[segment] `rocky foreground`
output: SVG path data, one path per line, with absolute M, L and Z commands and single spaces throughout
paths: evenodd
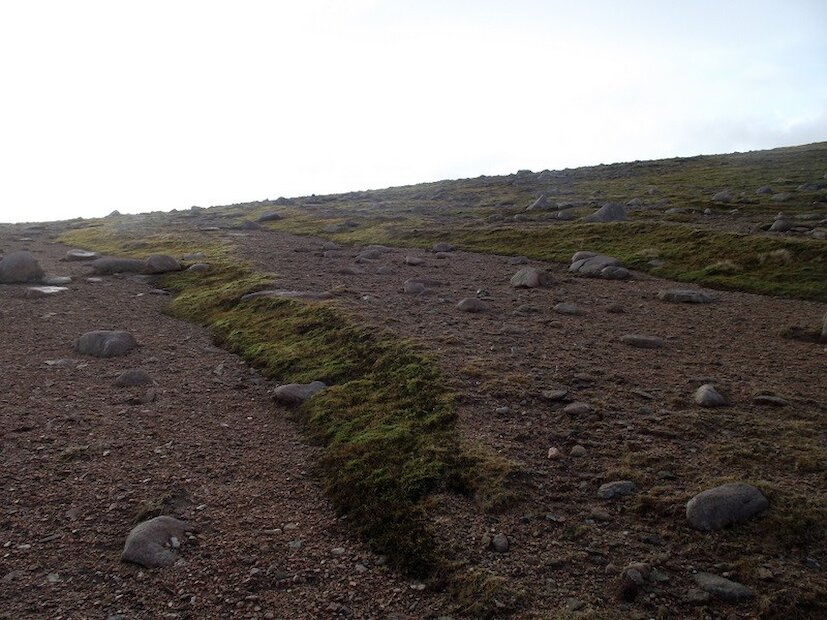
M 581 614 L 587 617 L 753 617 L 791 613 L 814 618 L 824 610 L 824 455 L 826 304 L 699 289 L 629 271 L 617 259 L 582 249 L 567 267 L 512 257 L 459 252 L 446 243 L 430 251 L 382 247 L 348 247 L 267 230 L 219 231 L 207 232 L 232 241 L 240 256 L 264 271 L 276 271 L 273 287 L 253 293 L 337 304 L 362 324 L 419 342 L 433 356 L 459 396 L 457 411 L 461 433 L 515 464 L 520 499 L 498 514 L 486 514 L 463 497 L 447 496 L 431 507 L 440 541 L 470 563 L 502 576 L 522 595 L 520 606 L 493 614 L 532 619 Z M 196 252 L 188 256 L 102 257 L 55 242 L 48 229 L 2 231 L 0 269 L 3 449 L 0 580 L 0 618 L 323 618 L 464 618 L 438 583 L 415 581 L 391 570 L 333 510 L 313 472 L 318 450 L 307 445 L 289 411 L 327 386 L 323 382 L 287 386 L 265 380 L 234 356 L 215 347 L 205 330 L 162 314 L 168 297 L 151 275 L 186 268 L 209 274 L 210 267 Z M 809 340 L 782 338 L 782 330 L 794 325 L 813 335 Z

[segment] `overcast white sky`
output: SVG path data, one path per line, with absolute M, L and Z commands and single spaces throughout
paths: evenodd
M 228 0 L 134 0 L 2 0 L 0 14 L 0 221 L 29 221 L 169 209 L 373 188 L 434 180 L 674 156 L 739 151 L 827 140 L 827 3 L 823 0 L 564 1 Z

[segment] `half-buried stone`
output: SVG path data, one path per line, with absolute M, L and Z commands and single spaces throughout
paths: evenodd
M 486 310 L 486 306 L 484 302 L 477 298 L 463 298 L 457 305 L 458 309 L 465 312 L 474 313 L 484 312 Z
M 531 267 L 526 267 L 518 271 L 510 280 L 511 285 L 516 288 L 540 288 L 549 287 L 553 284 L 551 276 L 547 272 Z
M 75 261 L 83 261 L 94 260 L 101 257 L 97 252 L 86 251 L 81 249 L 70 249 L 66 254 L 63 260 L 70 262 Z
M 146 270 L 146 262 L 138 259 L 115 257 L 103 257 L 94 260 L 90 263 L 93 273 L 99 275 L 112 275 L 118 273 L 144 273 Z
M 79 353 L 96 357 L 107 358 L 121 356 L 125 355 L 137 347 L 138 343 L 131 334 L 125 331 L 117 330 L 112 331 L 106 330 L 99 330 L 85 333 L 75 342 L 75 350 Z
M 314 381 L 307 384 L 288 384 L 282 385 L 276 388 L 273 393 L 273 399 L 282 404 L 288 406 L 296 406 L 300 405 L 309 398 L 327 387 L 326 384 L 320 381 Z
M 58 286 L 36 286 L 26 288 L 26 297 L 33 298 L 48 297 L 70 290 L 66 287 Z
M 141 369 L 128 369 L 119 374 L 113 384 L 118 387 L 131 387 L 153 385 L 156 383 L 147 372 Z
M 691 499 L 686 506 L 686 516 L 689 523 L 693 528 L 704 531 L 718 530 L 730 525 L 744 521 L 766 510 L 769 506 L 769 502 L 759 489 L 751 485 L 741 482 L 726 484 L 703 491 Z
M 754 597 L 754 593 L 749 588 L 737 582 L 710 573 L 700 572 L 694 576 L 695 581 L 702 589 L 718 599 L 731 603 L 738 603 L 746 601 Z
M 674 303 L 694 303 L 698 304 L 705 303 L 713 303 L 717 298 L 707 292 L 688 289 L 665 289 L 658 292 L 657 297 L 661 300 Z
M 634 334 L 629 334 L 621 336 L 621 341 L 633 347 L 639 348 L 652 349 L 662 348 L 664 344 L 663 340 L 658 337 Z
M 598 497 L 602 499 L 607 500 L 631 494 L 637 489 L 633 481 L 623 480 L 606 483 L 600 486 L 597 493 Z
M 147 273 L 155 274 L 159 274 L 177 271 L 181 271 L 181 265 L 176 259 L 171 256 L 162 254 L 150 255 L 146 260 L 146 269 Z
M 258 217 L 256 221 L 261 222 L 277 221 L 282 219 L 282 217 L 279 213 L 271 212 L 269 213 L 265 213 Z
M 555 313 L 573 316 L 576 316 L 584 314 L 584 310 L 575 304 L 567 303 L 562 302 L 555 305 L 552 309 Z
M 169 516 L 159 516 L 139 524 L 132 529 L 127 537 L 121 557 L 123 561 L 137 564 L 146 568 L 155 568 L 167 566 L 175 562 L 178 550 L 188 528 L 187 523 Z
M 721 393 L 717 391 L 713 384 L 704 384 L 697 389 L 694 395 L 694 399 L 697 405 L 709 408 L 727 406 L 727 400 Z
M 41 281 L 44 277 L 44 273 L 37 260 L 30 251 L 20 250 L 5 255 L 0 261 L 0 283 L 36 283 Z
M 455 250 L 454 246 L 449 243 L 444 242 L 440 242 L 435 244 L 431 250 L 435 253 L 443 253 L 452 252 Z
M 43 278 L 42 283 L 47 286 L 55 286 L 59 287 L 63 286 L 72 282 L 72 276 L 47 276 Z

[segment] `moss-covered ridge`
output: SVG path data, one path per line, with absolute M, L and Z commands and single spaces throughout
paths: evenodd
M 501 579 L 477 571 L 469 582 L 467 568 L 445 553 L 425 508 L 429 499 L 447 491 L 474 496 L 483 508 L 492 508 L 510 499 L 503 486 L 511 466 L 463 443 L 456 429 L 452 399 L 434 362 L 422 354 L 413 344 L 381 336 L 353 323 L 333 305 L 272 298 L 240 299 L 244 294 L 267 288 L 272 282 L 272 274 L 257 273 L 233 258 L 231 248 L 203 237 L 151 235 L 138 242 L 127 233 L 114 233 L 107 226 L 77 230 L 64 234 L 63 242 L 107 252 L 141 256 L 162 250 L 180 254 L 200 250 L 212 257 L 213 271 L 207 275 L 182 272 L 166 276 L 162 284 L 175 294 L 166 311 L 172 315 L 210 327 L 218 344 L 240 355 L 266 376 L 284 383 L 320 380 L 332 386 L 310 399 L 298 412 L 311 439 L 323 447 L 318 469 L 325 489 L 335 506 L 391 564 L 412 576 L 440 578 L 455 593 L 462 608 L 484 617 L 514 602 L 514 596 Z

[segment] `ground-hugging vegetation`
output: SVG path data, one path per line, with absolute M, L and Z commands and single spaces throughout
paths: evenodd
M 584 249 L 610 253 L 634 268 L 655 275 L 720 288 L 822 301 L 827 300 L 827 244 L 824 239 L 765 233 L 777 211 L 816 221 L 827 217 L 827 143 L 749 153 L 663 160 L 450 181 L 327 196 L 314 196 L 220 207 L 215 213 L 242 221 L 275 210 L 283 219 L 264 223 L 264 227 L 299 234 L 313 234 L 344 243 L 379 243 L 426 247 L 437 241 L 449 241 L 466 250 L 522 255 L 543 260 L 568 261 L 574 252 Z M 575 205 L 569 212 L 577 219 L 607 202 L 631 203 L 628 223 L 586 224 L 557 220 L 557 211 L 525 210 L 543 193 L 550 203 Z M 713 199 L 722 190 L 730 195 L 725 201 Z
M 428 498 L 444 493 L 460 493 L 473 497 L 482 509 L 496 509 L 513 499 L 503 484 L 514 468 L 484 450 L 464 443 L 456 430 L 452 398 L 435 364 L 410 343 L 386 338 L 354 324 L 335 306 L 264 297 L 241 302 L 242 295 L 264 289 L 272 282 L 272 274 L 256 273 L 232 255 L 232 246 L 192 234 L 156 233 L 137 239 L 134 235 L 105 224 L 69 231 L 61 237 L 65 243 L 111 254 L 140 257 L 164 251 L 178 256 L 198 250 L 211 258 L 212 270 L 208 275 L 181 272 L 165 276 L 160 283 L 175 295 L 167 310 L 171 315 L 210 327 L 217 343 L 245 359 L 266 376 L 282 383 L 323 381 L 331 387 L 312 398 L 297 411 L 310 439 L 323 447 L 318 469 L 326 491 L 336 507 L 393 566 L 412 576 L 443 584 L 451 591 L 460 610 L 481 618 L 515 605 L 519 595 L 501 579 L 483 570 L 473 571 L 444 551 L 426 511 Z

